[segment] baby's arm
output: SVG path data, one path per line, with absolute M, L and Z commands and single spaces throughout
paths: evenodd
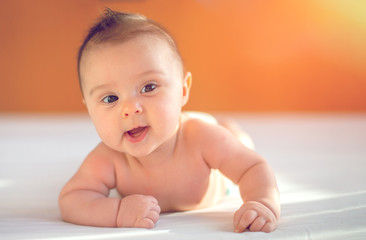
M 248 229 L 251 231 L 257 231 L 270 232 L 275 229 L 280 213 L 279 195 L 275 178 L 269 166 L 264 162 L 259 162 L 248 168 L 239 179 L 238 183 L 241 195 L 244 203 L 234 216 L 234 224 L 236 232 L 242 232 Z
M 136 195 L 131 195 L 121 199 L 108 197 L 110 189 L 115 188 L 116 184 L 114 164 L 104 153 L 105 147 L 101 144 L 88 156 L 78 171 L 65 186 L 59 196 L 59 205 L 62 217 L 65 221 L 77 224 L 84 225 L 104 227 L 130 227 L 153 228 L 159 217 L 160 208 L 156 199 L 150 196 Z
M 236 232 L 242 232 L 248 229 L 252 231 L 258 231 L 271 232 L 276 228 L 276 224 L 280 214 L 280 207 L 278 190 L 275 177 L 271 169 L 264 159 L 255 152 L 245 146 L 234 137 L 232 133 L 220 126 L 201 123 L 200 132 L 205 137 L 201 139 L 200 145 L 204 145 L 204 158 L 210 167 L 218 169 L 235 183 L 239 185 L 240 192 L 244 203 L 234 216 L 234 224 Z

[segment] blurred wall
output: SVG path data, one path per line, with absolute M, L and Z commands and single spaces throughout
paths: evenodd
M 177 40 L 185 62 L 186 68 L 193 73 L 193 86 L 187 110 L 216 111 L 366 111 L 366 2 L 354 0 L 305 0 L 301 1 L 231 0 L 131 0 L 127 1 L 109 0 L 6 0 L 0 2 L 0 112 L 74 112 L 85 111 L 78 88 L 76 68 L 76 56 L 78 48 L 87 29 L 102 12 L 104 7 L 141 13 L 159 22 L 167 28 Z

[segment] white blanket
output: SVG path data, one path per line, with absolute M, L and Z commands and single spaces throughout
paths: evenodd
M 271 234 L 246 232 L 241 234 L 233 233 L 232 217 L 234 212 L 241 204 L 240 197 L 235 193 L 227 197 L 222 203 L 208 209 L 162 215 L 156 227 L 152 230 L 136 229 L 99 228 L 74 225 L 61 221 L 57 205 L 57 197 L 62 187 L 77 169 L 87 154 L 99 142 L 98 137 L 88 117 L 83 115 L 32 116 L 26 115 L 0 115 L 0 239 L 47 239 L 62 240 L 85 239 L 235 239 L 366 239 L 366 114 L 341 115 L 331 114 L 320 114 L 316 115 L 294 114 L 232 114 L 253 137 L 257 151 L 266 158 L 276 173 L 281 194 L 282 215 L 277 230 Z

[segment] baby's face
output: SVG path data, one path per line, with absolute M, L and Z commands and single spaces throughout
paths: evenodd
M 143 35 L 123 43 L 106 43 L 94 46 L 84 54 L 81 62 L 80 69 L 83 87 L 84 100 L 89 113 L 99 135 L 104 143 L 115 150 L 127 153 L 136 157 L 146 156 L 156 150 L 169 140 L 173 138 L 178 128 L 182 107 L 188 99 L 188 89 L 181 72 L 181 67 L 165 41 L 153 36 Z

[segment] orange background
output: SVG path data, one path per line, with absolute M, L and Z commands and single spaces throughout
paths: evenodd
M 13 0 L 0 2 L 0 112 L 76 112 L 85 111 L 78 87 L 76 68 L 76 54 L 87 29 L 102 12 L 105 6 L 124 11 L 141 13 L 159 22 L 169 30 L 177 41 L 183 56 L 187 70 L 193 73 L 193 86 L 187 110 L 214 111 L 366 111 L 366 1 L 318 0 L 295 1 L 237 0 L 137 0 L 133 1 L 71 0 Z

